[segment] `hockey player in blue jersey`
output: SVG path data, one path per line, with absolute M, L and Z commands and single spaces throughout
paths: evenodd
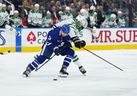
M 73 61 L 78 67 L 81 73 L 84 74 L 86 73 L 86 71 L 83 67 L 79 62 L 79 58 L 78 57 L 75 53 L 75 51 L 70 47 L 72 47 L 71 42 L 72 41 L 69 35 L 68 34 L 70 31 L 70 26 L 66 24 L 63 24 L 65 25 L 58 27 L 53 28 L 55 29 L 50 30 L 47 36 L 47 38 L 44 45 L 43 44 L 42 52 L 41 50 L 40 55 L 37 55 L 34 60 L 35 61 L 33 61 L 28 65 L 26 69 L 23 73 L 24 76 L 28 77 L 30 73 L 34 70 L 38 68 L 38 66 L 44 62 L 46 60 L 50 59 L 50 57 L 51 57 L 53 53 L 57 55 L 60 55 L 65 56 L 62 67 L 60 71 L 60 73 L 59 71 L 61 77 L 66 77 L 70 74 L 67 71 L 67 69 L 72 60 L 73 60 Z M 79 43 L 79 46 L 79 47 L 83 47 L 87 44 L 83 43 Z M 79 40 L 77 41 L 79 42 Z

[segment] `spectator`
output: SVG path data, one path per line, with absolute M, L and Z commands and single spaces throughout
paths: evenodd
M 21 17 L 22 17 L 22 27 L 26 28 L 27 26 L 28 28 L 28 22 L 27 18 L 23 13 Z
M 100 27 L 105 20 L 105 17 L 102 11 L 103 9 L 102 10 L 102 5 L 100 6 L 101 5 L 97 6 L 97 22 L 96 27 L 99 28 L 100 28 Z
M 57 10 L 60 11 L 62 8 L 61 2 L 60 1 L 56 1 L 55 4 Z
M 123 27 L 127 26 L 126 25 L 125 17 L 122 11 L 118 11 L 117 14 L 118 15 L 117 18 L 118 26 L 123 28 Z
M 90 20 L 90 25 L 92 29 L 95 25 L 96 27 L 97 21 L 97 13 L 95 11 L 92 16 L 91 14 L 90 18 L 89 16 Z
M 11 18 L 11 19 L 14 23 L 13 22 L 14 26 L 13 24 L 14 28 L 21 27 L 22 27 L 22 20 L 20 16 L 19 17 L 19 12 L 20 11 L 16 10 L 15 9 L 14 14 Z
M 32 7 L 32 0 L 24 0 L 23 3 L 23 8 L 27 10 L 28 13 L 31 9 Z
M 29 25 L 27 26 L 32 27 L 41 27 L 42 25 L 42 10 L 40 9 L 40 5 L 39 4 L 35 4 L 34 7 L 34 9 L 30 10 L 28 17 L 28 23 Z
M 27 27 L 28 25 L 28 20 L 27 22 L 29 12 L 31 9 L 33 5 L 32 2 L 32 0 L 23 0 L 23 1 L 22 5 L 23 3 L 22 7 L 23 6 L 21 14 L 22 20 L 22 25 L 23 27 Z
M 73 16 L 71 12 L 70 11 L 70 7 L 66 7 L 65 10 L 61 16 L 61 20 L 66 20 L 72 18 L 73 18 Z
M 9 15 L 7 11 L 6 10 L 6 5 L 1 3 L 0 4 L 0 27 L 4 28 L 5 26 L 5 25 L 9 23 Z
M 60 20 L 60 16 L 57 9 L 56 10 L 56 6 L 52 6 L 51 11 L 50 9 L 52 20 L 53 18 L 53 24 L 55 24 Z
M 72 10 L 70 10 L 74 18 L 77 16 L 77 9 L 74 3 L 71 3 L 70 5 L 70 9 Z
M 7 7 L 7 11 L 10 16 L 12 16 L 14 13 L 15 7 L 12 3 L 12 5 L 8 5 Z
M 117 28 L 118 26 L 117 20 L 116 17 L 117 19 L 116 14 L 112 14 L 111 13 L 110 18 L 106 19 L 103 23 L 101 27 L 106 28 Z
M 103 10 L 105 14 L 110 14 L 109 9 L 109 4 L 108 0 L 104 0 L 103 5 Z
M 88 15 L 93 16 L 93 10 L 95 11 L 97 12 L 97 22 L 96 20 L 97 25 L 95 26 L 100 27 L 105 19 L 106 18 L 108 19 L 112 13 L 116 14 L 118 17 L 117 19 L 118 25 L 119 23 L 121 27 L 128 24 L 129 19 L 127 15 L 128 15 L 127 4 L 128 3 L 124 0 L 119 1 L 119 0 L 7 0 L 14 4 L 10 4 L 4 1 L 5 0 L 0 0 L 0 2 L 2 2 L 6 4 L 7 11 L 11 17 L 14 13 L 14 11 L 15 9 L 19 11 L 19 14 L 21 11 L 21 14 L 23 22 L 22 22 L 24 26 L 27 26 L 27 18 L 29 13 L 32 8 L 32 5 L 36 3 L 40 4 L 41 5 L 41 9 L 43 9 L 43 16 L 46 16 L 47 9 L 48 10 L 50 11 L 53 22 L 53 24 L 56 24 L 62 18 L 68 18 L 65 11 L 66 5 L 70 8 L 69 13 L 73 14 L 72 15 L 72 17 L 76 18 L 79 13 L 81 9 L 86 9 L 90 14 Z M 137 1 L 135 0 L 131 0 L 135 2 L 132 3 L 133 10 L 133 14 L 134 12 L 134 15 L 137 10 Z M 122 16 L 118 16 L 118 9 L 123 11 L 123 15 Z M 91 5 L 97 8 L 96 9 L 90 10 L 90 8 L 89 8 Z M 97 3 L 96 7 L 94 2 L 94 1 L 98 2 Z M 134 22 L 136 22 L 136 18 L 135 20 L 133 16 Z M 62 11 L 63 13 L 64 16 L 62 16 Z M 123 20 L 126 18 L 125 22 Z M 31 25 L 29 22 L 29 26 Z M 58 13 L 60 12 L 61 14 Z M 118 18 L 121 17 L 123 18 Z M 126 24 L 124 24 L 125 23 L 126 21 Z M 64 14 L 65 12 L 65 16 Z M 125 15 L 126 13 L 126 17 Z M 123 21 L 123 24 L 122 23 Z
M 43 23 L 42 27 L 49 28 L 53 26 L 51 15 L 50 11 L 47 11 L 47 15 L 46 16 L 45 15 L 43 19 Z

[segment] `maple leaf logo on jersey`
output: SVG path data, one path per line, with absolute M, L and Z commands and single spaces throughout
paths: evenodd
M 28 34 L 27 39 L 27 41 L 31 42 L 30 43 L 30 44 L 34 44 L 32 43 L 36 41 L 36 37 L 34 33 L 32 31 Z

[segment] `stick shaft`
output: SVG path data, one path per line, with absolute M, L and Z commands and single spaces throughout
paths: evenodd
M 109 64 L 122 71 L 124 71 L 124 70 L 110 62 L 96 54 L 85 48 L 82 48 L 85 50 L 89 52 L 95 56 L 96 56 Z
M 39 67 L 34 71 L 39 71 L 37 70 L 41 69 L 41 67 L 42 67 L 52 59 L 55 55 L 52 56 L 52 57 L 45 62 Z

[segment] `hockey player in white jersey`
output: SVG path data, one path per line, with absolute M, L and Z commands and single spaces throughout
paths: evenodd
M 55 27 L 64 25 L 65 24 L 69 24 L 70 28 L 70 30 L 69 35 L 77 48 L 81 48 L 84 46 L 81 46 L 85 43 L 87 43 L 83 40 L 79 40 L 81 39 L 79 38 L 81 30 L 84 29 L 83 24 L 84 26 L 84 21 L 82 26 L 82 20 L 84 19 L 80 18 L 77 18 L 79 19 L 70 19 L 62 21 L 56 24 Z

